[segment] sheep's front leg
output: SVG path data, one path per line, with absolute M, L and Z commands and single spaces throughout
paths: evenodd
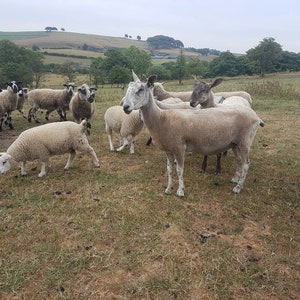
M 69 154 L 68 160 L 64 168 L 64 170 L 68 170 L 72 163 L 75 157 L 76 153 L 76 152 L 75 150 L 71 150 Z
M 177 162 L 176 166 L 178 178 L 178 185 L 179 183 L 178 189 L 176 195 L 179 197 L 183 197 L 184 195 L 184 188 L 185 190 L 183 177 L 184 167 L 184 155 L 179 155 L 181 156 L 176 156 L 176 162 Z
M 21 169 L 21 175 L 23 176 L 27 175 L 26 166 L 26 161 L 23 161 L 23 163 L 22 161 L 20 165 Z
M 172 172 L 174 160 L 174 156 L 171 154 L 167 154 L 167 170 L 168 182 L 166 190 L 165 188 L 165 193 L 167 194 L 171 194 L 172 190 Z
M 134 154 L 135 152 L 135 148 L 134 150 L 135 144 L 135 138 L 133 135 L 132 138 L 130 146 L 130 154 Z
M 46 175 L 46 162 L 41 162 L 41 171 L 38 175 L 38 177 L 42 177 Z

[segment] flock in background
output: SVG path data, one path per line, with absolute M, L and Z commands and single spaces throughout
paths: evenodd
M 236 171 L 231 181 L 235 184 L 233 192 L 238 193 L 242 190 L 250 164 L 249 154 L 257 129 L 264 124 L 251 107 L 252 101 L 251 95 L 244 91 L 213 93 L 211 89 L 221 83 L 222 79 L 218 78 L 209 83 L 196 79 L 193 91 L 187 92 L 171 92 L 165 90 L 162 83 L 156 82 L 158 76 L 152 75 L 143 83 L 133 71 L 133 81 L 129 83 L 126 93 L 120 104 L 108 108 L 104 115 L 105 125 L 110 150 L 115 152 L 112 135 L 114 131 L 120 135 L 120 144 L 115 151 L 122 151 L 130 143 L 130 153 L 135 154 L 134 144 L 136 137 L 145 126 L 150 134 L 147 144 L 152 143 L 167 154 L 167 169 L 168 181 L 165 193 L 171 195 L 173 186 L 172 173 L 175 163 L 178 177 L 178 187 L 176 195 L 180 197 L 184 197 L 185 189 L 183 176 L 184 170 L 184 161 L 186 152 L 204 154 L 201 171 L 205 172 L 207 164 L 207 156 L 215 154 L 217 158 L 216 175 L 221 173 L 221 155 L 231 148 L 235 156 L 236 166 Z M 39 110 L 46 110 L 45 119 L 49 120 L 50 113 L 56 110 L 61 122 L 54 122 L 24 130 L 5 152 L 0 153 L 0 173 L 3 174 L 10 170 L 12 163 L 20 163 L 21 175 L 26 175 L 26 162 L 39 159 L 41 163 L 41 170 L 38 176 L 42 177 L 47 174 L 46 167 L 50 156 L 69 153 L 68 161 L 65 166 L 66 171 L 71 165 L 77 151 L 86 153 L 91 156 L 94 166 L 99 167 L 99 161 L 93 148 L 89 145 L 88 138 L 91 126 L 91 121 L 95 111 L 95 89 L 85 84 L 78 87 L 73 83 L 66 83 L 64 89 L 57 90 L 49 89 L 35 89 L 30 91 L 22 87 L 22 82 L 11 81 L 6 83 L 7 89 L 0 92 L 0 131 L 4 129 L 6 125 L 13 130 L 11 113 L 17 109 L 28 121 L 40 122 L 35 114 Z M 22 112 L 25 99 L 31 105 L 27 116 Z M 71 113 L 73 121 L 67 121 L 66 114 L 69 109 Z

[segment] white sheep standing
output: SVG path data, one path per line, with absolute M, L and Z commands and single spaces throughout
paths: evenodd
M 6 87 L 7 85 L 7 89 L 0 92 L 0 131 L 2 131 L 2 125 L 4 121 L 8 125 L 10 129 L 13 129 L 11 114 L 17 107 L 18 98 L 17 94 L 22 92 L 22 82 L 12 81 L 5 83 Z
M 163 84 L 165 83 L 155 82 L 153 86 L 153 94 L 156 99 L 160 101 L 169 98 L 180 98 L 182 101 L 187 102 L 189 101 L 192 93 L 192 91 L 181 91 L 177 92 L 173 91 L 167 91 L 165 90 Z
M 83 119 L 87 119 L 87 127 L 91 129 L 91 119 L 95 111 L 95 107 L 94 102 L 96 88 L 91 88 L 86 84 L 84 84 L 78 88 L 76 93 L 73 96 L 70 102 L 69 106 L 71 113 L 72 111 L 73 118 L 76 123 L 80 123 Z
M 84 152 L 90 155 L 95 166 L 99 167 L 99 161 L 93 148 L 89 145 L 87 137 L 85 133 L 86 127 L 86 122 L 85 120 L 78 124 L 72 121 L 56 122 L 46 124 L 25 130 L 19 136 L 9 147 L 6 152 L 0 153 L 0 174 L 6 173 L 10 169 L 13 162 L 21 163 L 21 175 L 26 175 L 26 162 L 39 159 L 41 163 L 41 170 L 37 177 L 42 177 L 46 175 L 46 166 L 51 155 L 58 155 L 66 153 L 69 153 L 69 157 L 64 169 L 68 170 L 75 157 L 77 151 Z
M 69 104 L 72 97 L 74 93 L 74 88 L 77 86 L 73 83 L 68 83 L 63 85 L 66 89 L 36 89 L 29 91 L 27 95 L 28 99 L 28 102 L 31 106 L 28 113 L 28 121 L 31 122 L 32 118 L 38 123 L 40 122 L 36 116 L 36 112 L 40 109 L 42 110 L 46 110 L 45 119 L 49 120 L 50 113 L 56 110 L 60 117 L 61 122 L 66 120 L 66 111 L 69 110 Z
M 135 111 L 129 115 L 125 113 L 122 106 L 113 106 L 108 108 L 105 113 L 104 117 L 105 123 L 105 128 L 108 138 L 110 150 L 115 151 L 112 140 L 112 133 L 115 132 L 120 135 L 120 146 L 116 150 L 121 152 L 129 143 L 128 138 L 131 137 L 130 144 L 130 155 L 135 153 L 134 147 L 135 141 L 136 136 L 140 133 L 144 126 L 141 116 L 140 111 Z
M 237 107 L 226 106 L 202 110 L 173 109 L 165 110 L 160 109 L 155 102 L 151 89 L 151 87 L 158 76 L 154 75 L 149 77 L 146 83 L 140 81 L 136 74 L 133 72 L 134 81 L 129 83 L 123 106 L 124 111 L 129 114 L 134 110 L 141 109 L 143 120 L 151 135 L 155 144 L 167 154 L 167 163 L 168 183 L 165 193 L 169 195 L 172 191 L 172 172 L 174 161 L 176 161 L 176 165 L 179 184 L 177 192 L 177 196 L 184 196 L 184 182 L 183 177 L 185 152 L 198 152 L 205 155 L 217 154 L 232 148 L 236 159 L 237 167 L 232 180 L 236 184 L 232 191 L 237 194 L 242 190 L 249 167 L 249 152 L 258 127 L 263 126 L 263 122 L 252 109 L 247 108 L 243 106 Z

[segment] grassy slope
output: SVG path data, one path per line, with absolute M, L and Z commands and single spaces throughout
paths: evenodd
M 187 154 L 185 168 L 186 197 L 181 199 L 163 194 L 166 183 L 166 159 L 164 154 L 153 146 L 145 147 L 148 134 L 146 130 L 137 138 L 135 155 L 129 155 L 128 149 L 121 153 L 110 153 L 104 129 L 103 114 L 110 105 L 118 104 L 125 92 L 119 89 L 106 86 L 97 90 L 96 111 L 89 140 L 102 162 L 100 169 L 94 169 L 88 157 L 80 154 L 68 172 L 62 171 L 68 155 L 53 157 L 49 165 L 49 175 L 45 178 L 37 178 L 39 163 L 28 163 L 29 175 L 22 178 L 17 167 L 7 174 L 1 176 L 0 195 L 0 299 L 246 299 L 297 299 L 300 294 L 300 267 L 299 148 L 299 112 L 299 73 L 281 75 L 266 80 L 279 81 L 296 89 L 298 96 L 283 99 L 276 96 L 258 96 L 253 89 L 254 108 L 267 126 L 258 130 L 251 152 L 251 164 L 244 190 L 240 195 L 232 195 L 230 180 L 234 167 L 232 153 L 223 159 L 223 173 L 219 178 L 213 175 L 215 157 L 210 157 L 207 174 L 198 173 L 202 156 Z M 9 131 L 6 127 L 0 135 L 0 151 L 4 151 L 12 140 L 23 130 L 36 124 L 29 124 L 15 112 L 13 115 L 15 130 Z M 236 78 L 224 81 L 217 90 L 243 90 L 252 81 L 254 86 L 263 82 L 257 78 Z M 166 88 L 172 90 L 188 90 L 192 88 L 191 80 L 180 87 L 174 82 L 166 83 Z M 46 81 L 49 86 L 62 84 L 65 80 L 52 76 Z M 203 238 L 202 233 L 208 233 L 211 237 Z M 57 116 L 53 113 L 51 120 L 57 120 Z M 177 186 L 177 180 L 175 176 L 175 191 Z
M 37 32 L 0 32 L 0 39 L 8 39 L 20 46 L 23 46 L 31 49 L 33 45 L 38 46 L 42 52 L 44 51 L 67 54 L 80 55 L 84 55 L 88 57 L 97 57 L 103 55 L 102 53 L 89 51 L 80 50 L 85 43 L 89 46 L 105 49 L 114 48 L 127 48 L 131 46 L 135 46 L 148 52 L 149 50 L 146 42 L 122 37 L 115 37 L 96 35 L 67 32 L 53 32 L 49 33 L 42 31 Z M 46 56 L 45 63 L 63 63 L 65 60 L 70 58 L 60 57 Z M 164 54 L 179 55 L 179 50 L 177 49 L 164 49 L 156 52 L 159 54 Z M 85 63 L 90 62 L 90 60 L 82 59 L 71 59 L 75 61 Z M 186 50 L 185 55 L 194 57 L 196 54 Z M 212 60 L 214 56 L 209 56 L 207 57 L 202 57 L 203 60 Z M 60 48 L 69 48 L 67 49 L 58 49 Z

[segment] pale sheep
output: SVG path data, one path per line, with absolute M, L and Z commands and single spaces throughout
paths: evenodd
M 22 92 L 22 82 L 12 81 L 5 83 L 6 87 L 7 85 L 7 89 L 1 92 L 0 95 L 0 131 L 2 131 L 2 125 L 4 121 L 8 125 L 10 129 L 13 129 L 11 114 L 17 107 L 18 98 L 17 94 Z
M 21 175 L 26 175 L 26 162 L 39 159 L 41 163 L 41 170 L 37 177 L 42 177 L 46 175 L 46 166 L 51 155 L 58 155 L 66 153 L 69 153 L 69 157 L 64 169 L 68 170 L 75 157 L 77 151 L 84 152 L 91 156 L 93 163 L 96 167 L 99 167 L 99 161 L 92 147 L 89 145 L 87 137 L 85 133 L 86 127 L 86 122 L 84 119 L 80 124 L 70 121 L 49 123 L 23 131 L 19 136 L 9 147 L 6 152 L 0 154 L 0 174 L 6 173 L 10 169 L 13 162 L 21 163 Z
M 76 123 L 80 123 L 83 119 L 87 120 L 87 124 L 88 128 L 91 128 L 91 119 L 95 111 L 95 107 L 94 102 L 96 88 L 91 88 L 86 84 L 84 84 L 78 88 L 76 93 L 73 96 L 70 102 L 69 106 L 71 113 L 72 111 L 73 118 Z
M 28 121 L 31 122 L 32 118 L 38 123 L 40 122 L 36 116 L 36 112 L 40 109 L 42 110 L 46 110 L 45 119 L 49 120 L 50 113 L 56 110 L 60 117 L 61 122 L 66 120 L 66 111 L 69 110 L 69 104 L 72 97 L 74 93 L 74 88 L 77 86 L 73 83 L 68 83 L 63 85 L 66 89 L 36 89 L 29 91 L 27 96 L 28 98 L 28 102 L 31 106 L 28 113 Z
M 177 92 L 167 91 L 164 89 L 163 83 L 157 82 L 155 82 L 153 86 L 153 94 L 156 99 L 160 101 L 169 98 L 180 98 L 182 101 L 187 102 L 189 101 L 192 93 L 192 91 L 181 91 Z
M 136 74 L 133 72 L 134 81 L 129 83 L 123 106 L 124 111 L 129 114 L 134 110 L 141 109 L 143 120 L 151 135 L 155 144 L 167 154 L 167 163 L 168 183 L 165 193 L 169 195 L 172 191 L 172 172 L 174 161 L 176 161 L 176 165 L 179 183 L 177 192 L 177 196 L 184 196 L 184 182 L 183 177 L 185 152 L 197 152 L 207 155 L 219 153 L 232 148 L 236 158 L 237 168 L 232 180 L 236 185 L 233 189 L 233 193 L 238 193 L 242 190 L 249 167 L 249 152 L 258 127 L 263 126 L 263 122 L 252 109 L 241 106 L 234 109 L 228 106 L 221 107 L 203 110 L 178 110 L 174 109 L 166 110 L 161 110 L 156 104 L 152 93 L 151 88 L 157 76 L 153 75 L 149 77 L 146 83 L 140 81 Z
M 139 111 L 135 111 L 129 115 L 124 112 L 122 106 L 112 106 L 107 109 L 104 116 L 105 124 L 105 128 L 108 138 L 110 150 L 113 151 L 115 150 L 112 140 L 112 133 L 115 132 L 120 135 L 120 146 L 115 151 L 122 151 L 129 143 L 128 138 L 131 137 L 130 142 L 130 154 L 135 154 L 134 144 L 135 146 L 135 140 L 136 136 L 140 133 L 144 126 L 143 122 L 141 118 L 141 115 Z

